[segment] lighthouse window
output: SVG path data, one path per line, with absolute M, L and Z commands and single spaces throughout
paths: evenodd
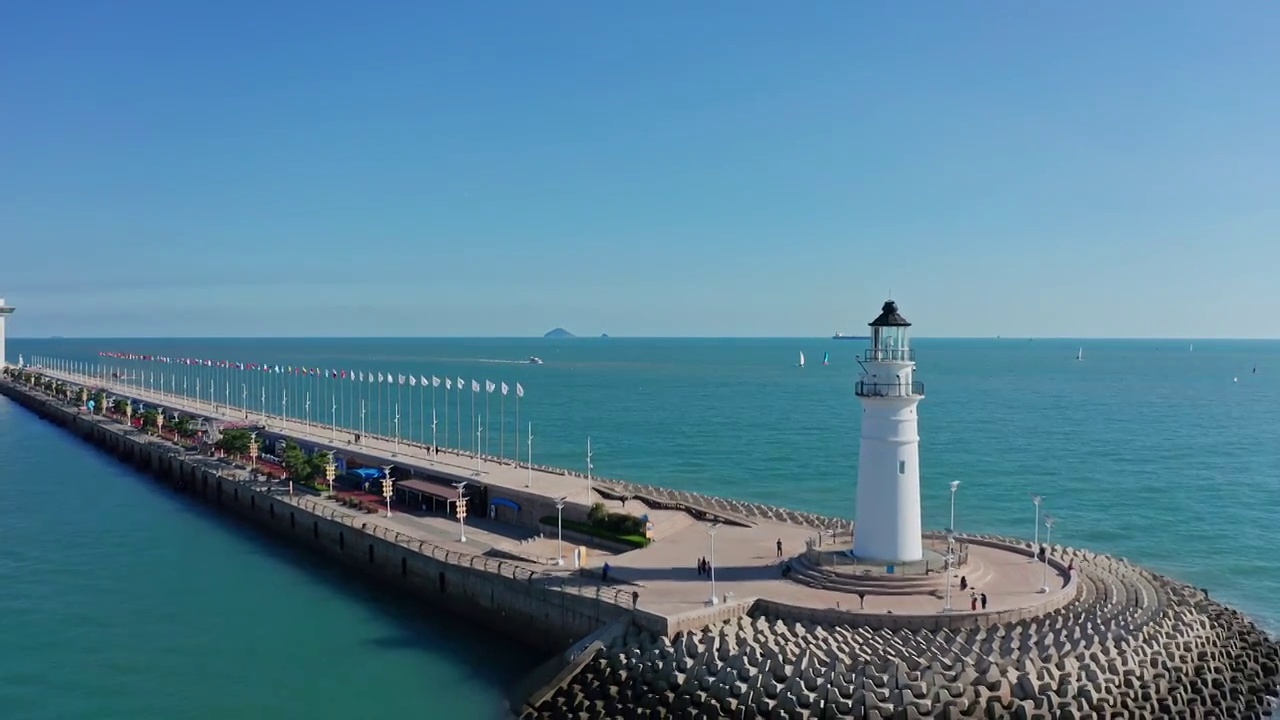
M 901 475 L 905 474 L 906 470 L 906 462 L 901 460 L 898 463 L 898 473 Z

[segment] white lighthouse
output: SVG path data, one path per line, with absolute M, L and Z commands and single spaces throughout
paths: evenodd
M 7 306 L 3 298 L 0 298 L 0 370 L 6 366 L 5 346 L 6 330 L 6 323 L 7 317 L 15 311 L 15 307 Z
M 914 351 L 909 347 L 908 333 L 911 323 L 899 314 L 896 302 L 885 301 L 879 316 L 871 324 L 871 345 L 860 364 L 864 370 L 855 388 L 862 405 L 862 415 L 854 535 L 854 553 L 859 559 L 889 564 L 919 561 L 923 558 L 919 463 L 919 443 L 917 405 L 924 396 L 923 385 L 914 381 Z

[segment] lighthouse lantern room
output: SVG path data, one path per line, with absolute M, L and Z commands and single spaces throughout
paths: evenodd
M 871 346 L 864 354 L 861 376 L 856 386 L 856 394 L 863 405 L 858 470 L 853 554 L 860 560 L 895 564 L 920 561 L 923 556 L 920 496 L 917 404 L 924 396 L 923 384 L 914 381 L 915 359 L 907 337 L 910 324 L 899 312 L 896 303 L 891 300 L 884 303 L 880 315 L 871 322 Z

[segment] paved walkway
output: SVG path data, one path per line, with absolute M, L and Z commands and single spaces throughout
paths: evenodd
M 859 600 L 854 594 L 810 587 L 782 577 L 780 563 L 803 552 L 806 540 L 815 537 L 814 528 L 766 519 L 751 527 L 724 524 L 715 531 L 716 596 L 739 600 L 760 597 L 795 606 L 859 611 Z M 659 526 L 659 541 L 644 549 L 617 555 L 592 551 L 590 565 L 597 569 L 606 561 L 611 565 L 610 581 L 640 590 L 646 610 L 663 614 L 677 614 L 706 606 L 712 594 L 710 578 L 697 575 L 697 559 L 712 556 L 710 525 L 678 510 L 646 510 Z M 529 469 L 481 457 L 478 472 L 474 456 L 442 451 L 437 458 L 428 448 L 366 435 L 358 446 L 350 432 L 271 416 L 266 427 L 320 445 L 345 447 L 445 473 L 467 475 L 499 487 L 517 488 L 552 498 L 569 495 L 571 504 L 602 502 L 617 510 L 622 504 L 587 491 L 587 479 L 534 467 L 530 484 Z M 477 553 L 494 548 L 529 557 L 552 559 L 556 554 L 554 537 L 524 544 L 511 537 L 511 527 L 482 519 L 468 521 L 468 543 L 459 543 L 457 521 L 437 516 L 397 514 L 390 518 L 343 509 L 366 521 L 462 552 Z M 1066 578 L 1050 578 L 1051 593 L 1040 594 L 1042 566 L 1015 552 L 973 545 L 968 552 L 988 570 L 976 592 L 987 592 L 990 612 L 1039 605 L 1061 594 Z M 190 399 L 167 397 L 134 387 L 107 385 L 110 391 L 168 409 L 179 409 L 202 417 L 244 422 L 244 411 L 201 405 Z M 870 613 L 927 614 L 943 612 L 943 601 L 930 595 L 867 595 L 863 611 Z M 952 586 L 952 604 L 957 610 L 968 611 L 969 595 Z M 42 371 L 71 382 L 100 386 L 97 380 L 58 372 Z M 572 548 L 566 543 L 564 572 L 571 572 Z M 784 558 L 776 558 L 775 541 L 783 540 Z M 530 563 L 529 567 L 548 572 L 556 567 Z M 251 414 L 248 421 L 258 422 L 262 418 Z M 338 509 L 336 503 L 319 501 Z

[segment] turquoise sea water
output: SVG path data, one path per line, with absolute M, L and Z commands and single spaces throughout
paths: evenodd
M 17 637 L 21 652 L 0 654 L 0 707 L 19 708 L 19 717 L 86 717 L 89 706 L 108 709 L 92 717 L 262 717 L 289 705 L 316 717 L 348 716 L 360 707 L 439 709 L 442 695 L 461 709 L 493 695 L 539 659 L 499 641 L 487 641 L 375 594 L 147 485 L 148 481 L 7 405 L 0 405 L 0 485 L 8 494 L 0 518 L 11 552 L 0 560 L 0 637 Z M 1033 531 L 1032 492 L 1046 495 L 1045 509 L 1058 518 L 1053 540 L 1117 554 L 1202 587 L 1256 617 L 1273 632 L 1280 627 L 1280 574 L 1273 561 L 1280 534 L 1272 514 L 1280 499 L 1280 341 L 1189 341 L 923 340 L 914 343 L 927 396 L 921 407 L 922 477 L 926 525 L 946 524 L 949 481 L 958 479 L 957 527 L 1030 537 Z M 9 353 L 97 362 L 102 350 L 486 380 L 524 385 L 520 420 L 534 422 L 536 462 L 584 469 L 586 438 L 590 435 L 597 474 L 853 517 L 859 406 L 852 392 L 863 342 L 819 340 L 130 340 L 10 340 Z M 338 394 L 346 422 L 358 425 L 358 396 L 366 397 L 368 423 L 386 423 L 386 392 L 353 394 L 349 383 Z M 289 388 L 289 411 L 300 415 L 307 387 L 313 395 L 313 417 L 330 414 L 326 380 Z M 401 391 L 402 433 L 431 435 L 419 424 L 430 394 Z M 189 390 L 204 368 L 109 361 L 130 371 L 187 374 Z M 505 448 L 512 454 L 514 397 L 507 397 Z M 470 443 L 470 394 L 461 402 L 463 434 Z M 240 376 L 215 376 L 219 395 Z M 510 362 L 532 355 L 545 359 L 540 367 Z M 456 710 L 453 717 L 488 717 L 486 711 Z M 66 673 L 82 664 L 92 668 L 80 679 Z M 498 427 L 498 395 L 489 410 Z M 800 350 L 810 366 L 795 368 Z

